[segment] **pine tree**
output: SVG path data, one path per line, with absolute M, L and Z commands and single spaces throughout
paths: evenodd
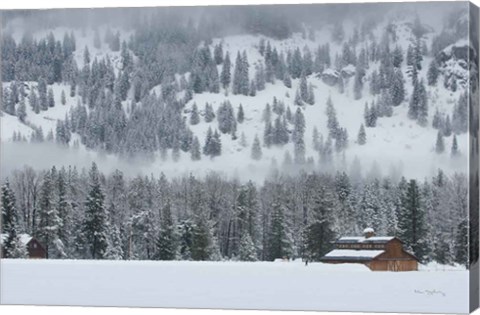
M 452 132 L 452 126 L 450 121 L 450 117 L 451 116 L 447 115 L 445 121 L 445 125 L 444 123 L 443 129 L 442 131 L 445 137 L 447 137 L 451 136 Z
M 40 112 L 40 104 L 37 95 L 34 90 L 35 89 L 31 89 L 31 91 L 29 97 L 29 103 L 32 110 L 37 114 Z
M 58 255 L 55 244 L 58 238 L 58 233 L 61 223 L 54 199 L 54 185 L 56 170 L 53 169 L 44 175 L 42 184 L 40 189 L 41 189 L 39 205 L 39 213 L 38 236 L 44 246 L 46 253 L 46 258 L 54 258 Z
M 454 157 L 455 157 L 459 155 L 458 145 L 456 135 L 453 136 L 451 151 L 451 156 Z
M 191 256 L 193 260 L 200 261 L 204 261 L 209 260 L 212 254 L 211 248 L 212 242 L 212 237 L 210 228 L 209 223 L 207 219 L 203 213 L 197 216 L 195 224 L 192 230 L 192 239 Z
M 288 72 L 285 72 L 284 74 L 283 81 L 284 85 L 288 88 L 291 88 L 292 87 L 292 83 L 291 78 Z
M 334 107 L 333 103 L 330 97 L 327 100 L 327 107 L 326 111 L 327 117 L 327 126 L 329 130 L 329 136 L 335 139 L 336 138 L 336 134 L 339 127 L 339 124 L 336 115 L 336 111 Z
M 196 104 L 195 102 L 192 106 L 192 108 L 190 116 L 190 124 L 193 125 L 197 125 L 200 121 L 200 117 L 198 111 L 198 109 Z
M 14 193 L 10 187 L 10 184 L 7 178 L 4 184 L 1 188 L 1 197 L 2 233 L 6 234 L 6 239 L 4 239 L 2 245 L 3 253 L 5 258 L 22 258 L 26 256 L 24 247 L 21 243 L 19 237 L 17 233 L 18 227 L 18 215 L 15 206 L 15 197 Z
M 175 232 L 171 210 L 171 206 L 169 202 L 168 202 L 162 210 L 162 217 L 159 234 L 157 240 L 156 245 L 157 249 L 156 258 L 159 260 L 174 260 L 176 257 L 177 246 L 177 242 Z
M 440 154 L 444 152 L 445 150 L 445 146 L 442 132 L 440 131 L 438 131 L 437 134 L 437 138 L 435 148 L 435 152 L 438 154 Z
M 242 123 L 243 123 L 245 118 L 244 117 L 244 113 L 243 109 L 242 104 L 240 104 L 237 111 L 237 122 L 241 124 Z
M 52 108 L 53 107 L 55 106 L 55 103 L 53 91 L 50 87 L 48 90 L 48 97 L 47 95 L 48 101 L 48 107 Z
M 430 63 L 429 68 L 427 74 L 427 81 L 429 86 L 432 86 L 437 84 L 439 73 L 438 65 L 435 59 Z
M 299 89 L 299 93 L 301 98 L 303 102 L 307 102 L 309 98 L 308 87 L 308 85 L 305 74 L 303 72 L 300 79 Z
M 85 219 L 83 226 L 84 235 L 87 242 L 86 246 L 92 259 L 101 259 L 105 258 L 105 252 L 107 249 L 108 244 L 107 239 L 107 216 L 106 209 L 104 204 L 105 196 L 102 189 L 100 181 L 100 174 L 95 163 L 93 163 L 89 173 L 89 190 L 85 204 Z
M 361 124 L 357 138 L 357 142 L 359 145 L 363 145 L 366 144 L 366 134 L 365 129 L 363 124 Z
M 224 89 L 226 89 L 229 87 L 231 80 L 231 63 L 229 55 L 229 53 L 227 52 L 224 59 L 223 64 L 222 71 L 220 77 L 220 81 Z
M 268 246 L 268 255 L 269 259 L 273 261 L 278 258 L 290 257 L 292 253 L 292 246 L 288 228 L 286 223 L 285 210 L 280 200 L 275 200 L 272 206 L 271 225 L 270 223 Z
M 313 86 L 310 82 L 308 88 L 308 97 L 306 101 L 308 104 L 313 105 L 315 104 L 315 96 L 313 88 Z
M 403 101 L 405 97 L 404 79 L 403 78 L 402 72 L 398 69 L 397 69 L 393 72 L 393 76 L 391 84 L 390 93 L 392 97 L 393 105 L 396 106 L 400 105 Z
M 195 136 L 192 142 L 191 149 L 191 157 L 192 161 L 197 161 L 201 159 L 200 145 L 198 137 Z
M 26 98 L 22 97 L 19 104 L 18 109 L 17 107 L 16 115 L 21 122 L 25 122 L 26 116 L 27 116 L 26 109 L 25 99 Z
M 251 237 L 249 233 L 243 233 L 243 234 L 240 240 L 239 255 L 240 260 L 243 261 L 257 261 L 257 256 L 255 246 Z
M 62 105 L 66 105 L 66 97 L 65 92 L 66 91 L 62 90 L 61 95 L 61 103 Z
M 406 246 L 413 251 L 414 255 L 419 258 L 421 262 L 424 262 L 426 258 L 426 254 L 428 250 L 428 244 L 426 244 L 426 226 L 424 208 L 423 210 L 421 195 L 416 180 L 410 180 L 401 196 L 401 208 L 398 221 L 399 237 L 404 241 Z
M 222 43 L 218 43 L 220 44 L 215 45 L 214 52 L 214 60 L 216 64 L 217 65 L 218 65 L 222 64 L 223 60 L 223 47 Z
M 303 255 L 305 259 L 317 261 L 327 253 L 331 248 L 335 235 L 331 223 L 331 213 L 333 209 L 333 200 L 332 196 L 325 188 L 321 188 L 313 197 L 313 203 L 311 206 L 313 221 L 306 226 L 303 237 L 304 254 Z
M 212 122 L 215 117 L 216 117 L 212 107 L 209 103 L 206 103 L 205 106 L 205 120 L 207 123 Z
M 252 145 L 251 154 L 251 158 L 254 160 L 260 160 L 262 156 L 262 151 L 260 141 L 258 137 L 258 135 L 255 135 L 254 141 Z

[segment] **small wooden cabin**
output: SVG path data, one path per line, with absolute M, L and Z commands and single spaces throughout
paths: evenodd
M 35 238 L 27 234 L 21 234 L 20 233 L 19 238 L 21 244 L 26 247 L 28 255 L 28 258 L 35 259 L 42 259 L 46 258 L 46 251 L 42 244 Z M 3 243 L 6 239 L 7 238 L 7 234 L 1 234 L 0 241 L 0 245 L 2 245 L 2 257 L 4 257 L 3 248 Z
M 406 251 L 403 246 L 403 242 L 398 238 L 391 236 L 375 236 L 373 229 L 367 228 L 364 232 L 364 237 L 343 237 L 335 242 L 335 249 L 331 251 L 321 258 L 321 262 L 334 264 L 347 263 L 360 263 L 365 265 L 373 271 L 418 271 L 418 259 L 412 254 Z

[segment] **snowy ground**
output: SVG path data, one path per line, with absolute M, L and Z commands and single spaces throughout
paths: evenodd
M 338 311 L 468 313 L 468 271 L 426 271 L 397 273 L 389 272 L 372 272 L 362 265 L 332 265 L 312 263 L 306 267 L 300 262 L 259 262 L 255 263 L 237 262 L 192 262 L 102 261 L 32 260 L 1 260 L 1 304 L 28 304 L 159 307 L 259 309 Z

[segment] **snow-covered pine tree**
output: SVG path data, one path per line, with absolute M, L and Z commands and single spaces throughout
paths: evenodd
M 258 135 L 255 135 L 254 141 L 252 145 L 251 154 L 251 158 L 254 160 L 260 160 L 262 156 L 262 151 L 260 141 L 258 137 Z
M 292 83 L 291 78 L 288 72 L 285 72 L 283 77 L 283 81 L 284 85 L 288 88 L 291 88 L 292 87 Z
M 457 157 L 460 153 L 458 147 L 457 138 L 455 134 L 453 137 L 451 151 L 451 156 L 453 157 Z
M 315 96 L 313 87 L 312 83 L 309 83 L 308 88 L 308 97 L 306 101 L 308 104 L 313 105 L 315 104 Z
M 435 57 L 431 62 L 428 69 L 427 76 L 427 82 L 429 86 L 433 86 L 437 84 L 439 73 L 438 65 L 435 59 Z
M 224 59 L 222 69 L 220 76 L 220 81 L 224 89 L 228 89 L 229 86 L 231 81 L 231 63 L 229 53 L 227 52 Z
M 419 258 L 421 262 L 425 261 L 425 255 L 428 250 L 428 244 L 426 244 L 426 226 L 424 208 L 423 210 L 420 191 L 416 180 L 411 180 L 409 181 L 401 195 L 401 209 L 399 210 L 398 221 L 398 236 L 404 241 L 406 246 L 412 250 L 415 256 Z
M 445 146 L 442 132 L 438 130 L 437 135 L 435 147 L 435 152 L 438 154 L 440 154 L 444 152 L 445 150 Z
M 329 136 L 335 139 L 339 126 L 339 124 L 336 115 L 336 111 L 334 107 L 333 102 L 330 96 L 327 100 L 327 107 L 326 111 L 327 117 L 327 126 L 329 130 Z
M 20 241 L 18 233 L 18 215 L 15 206 L 15 196 L 10 186 L 8 179 L 7 179 L 1 188 L 1 204 L 2 226 L 2 233 L 6 234 L 6 237 L 3 241 L 2 247 L 4 256 L 4 258 L 22 258 L 26 256 L 24 245 Z
M 205 115 L 205 122 L 207 122 L 208 123 L 213 121 L 215 117 L 216 117 L 212 107 L 208 102 L 205 105 L 205 111 L 204 109 Z
M 89 190 L 85 204 L 85 220 L 83 224 L 83 229 L 86 241 L 87 241 L 86 247 L 88 250 L 89 254 L 92 259 L 101 259 L 105 258 L 105 252 L 108 246 L 107 237 L 108 226 L 107 225 L 107 215 L 104 203 L 105 197 L 101 187 L 100 176 L 97 166 L 94 162 L 89 172 Z
M 334 198 L 331 192 L 322 186 L 321 188 L 317 190 L 312 198 L 312 201 L 310 213 L 312 218 L 309 223 L 305 228 L 303 237 L 304 255 L 304 259 L 317 261 L 327 253 L 332 247 L 332 242 L 335 238 L 335 234 L 333 230 L 331 214 L 334 208 Z
M 197 161 L 201 159 L 200 145 L 198 137 L 195 136 L 193 139 L 192 144 L 190 149 L 192 162 L 193 161 Z
M 56 179 L 56 171 L 54 167 L 51 171 L 47 171 L 44 175 L 42 184 L 40 189 L 39 212 L 38 235 L 39 240 L 42 242 L 46 252 L 46 258 L 58 258 L 59 254 L 56 247 L 56 242 L 58 238 L 58 232 L 62 223 L 60 219 L 54 193 L 55 193 L 54 182 Z
M 256 249 L 252 239 L 249 233 L 248 232 L 244 232 L 242 236 L 241 235 L 239 250 L 239 259 L 242 261 L 257 261 L 257 258 Z
M 364 124 L 361 124 L 358 134 L 357 138 L 357 142 L 359 145 L 363 145 L 366 144 L 366 134 Z
M 218 65 L 222 64 L 223 60 L 223 47 L 222 43 L 218 43 L 220 44 L 215 45 L 214 50 L 214 60 L 216 64 L 217 65 Z
M 159 260 L 173 260 L 176 258 L 177 246 L 177 242 L 173 219 L 171 211 L 171 206 L 169 201 L 162 210 L 162 218 L 160 226 L 160 230 L 158 236 L 156 244 L 157 249 L 156 258 Z
M 193 125 L 197 125 L 200 121 L 200 117 L 198 111 L 198 109 L 196 103 L 193 103 L 192 108 L 190 115 L 190 124 Z
M 22 122 L 26 122 L 25 121 L 27 115 L 26 110 L 25 98 L 22 96 L 19 103 L 18 107 L 16 111 L 16 115 L 18 119 Z
M 245 116 L 244 118 L 244 113 L 243 109 L 242 104 L 240 104 L 237 111 L 237 122 L 240 123 L 240 124 L 244 122 Z

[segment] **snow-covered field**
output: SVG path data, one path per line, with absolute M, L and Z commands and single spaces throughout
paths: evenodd
M 457 313 L 468 313 L 468 272 L 452 269 L 448 271 L 436 271 L 432 269 L 416 272 L 395 273 L 391 272 L 373 272 L 361 265 L 334 265 L 311 263 L 307 266 L 300 262 L 176 262 L 136 261 L 8 260 L 1 260 L 1 304 L 27 304 L 158 307 L 261 309 L 343 311 Z

